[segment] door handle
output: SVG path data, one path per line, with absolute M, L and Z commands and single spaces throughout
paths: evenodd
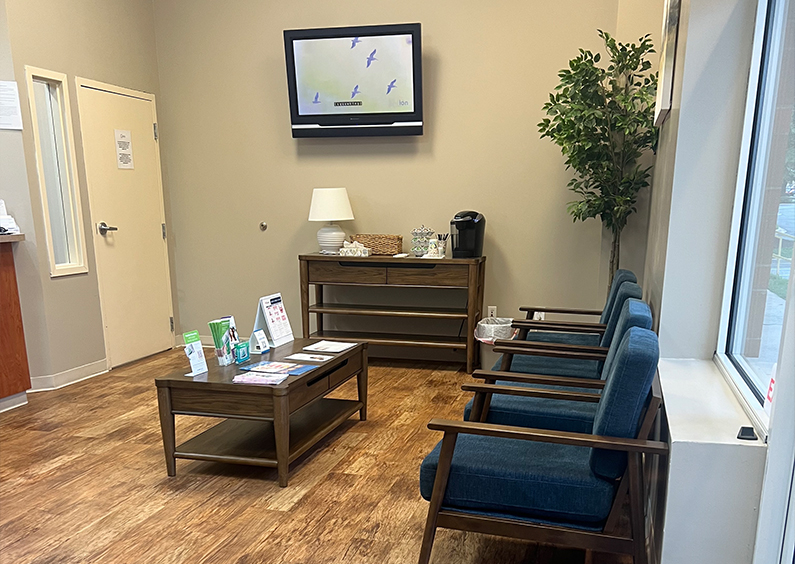
M 112 231 L 118 231 L 118 227 L 110 226 L 109 226 L 103 221 L 98 224 L 97 227 L 100 234 L 100 235 L 105 236 L 107 232 Z

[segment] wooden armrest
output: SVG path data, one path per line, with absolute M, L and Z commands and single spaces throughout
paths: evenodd
M 521 330 L 528 331 L 532 330 L 548 332 L 578 333 L 603 334 L 606 330 L 584 325 L 562 325 L 550 322 L 544 322 L 521 320 L 512 322 L 512 328 L 518 328 Z
M 584 378 L 561 376 L 555 376 L 519 373 L 513 372 L 476 370 L 472 375 L 473 378 L 489 380 L 502 380 L 514 382 L 522 382 L 538 384 L 560 385 L 569 387 L 573 387 L 595 389 L 603 389 L 606 381 L 599 379 Z
M 492 384 L 465 384 L 460 387 L 464 391 L 479 393 L 499 394 L 526 397 L 533 397 L 551 399 L 597 403 L 601 396 L 596 393 L 581 393 L 557 390 L 529 388 L 528 387 L 508 386 Z
M 598 331 L 603 332 L 606 328 L 606 324 L 596 323 L 576 322 L 552 320 L 523 320 L 519 319 L 513 321 L 512 326 L 514 327 L 532 329 L 542 329 L 548 326 L 582 328 L 587 328 L 594 332 Z
M 534 341 L 514 339 L 499 339 L 494 342 L 494 346 L 502 346 L 517 347 L 531 349 L 539 349 L 556 350 L 578 352 L 582 352 L 601 353 L 606 355 L 609 350 L 609 347 L 592 346 L 572 344 L 543 342 L 544 341 Z
M 596 360 L 598 361 L 605 360 L 607 355 L 606 353 L 566 351 L 548 349 L 534 348 L 512 347 L 494 347 L 493 352 L 500 354 L 507 354 L 552 357 L 585 360 Z
M 428 425 L 428 429 L 456 434 L 469 434 L 552 443 L 629 452 L 638 452 L 663 455 L 668 453 L 668 443 L 638 439 L 603 436 L 589 434 L 518 427 L 477 422 L 448 420 L 433 418 Z
M 602 312 L 601 310 L 570 308 L 543 307 L 531 306 L 522 306 L 518 309 L 523 312 L 537 312 L 561 314 L 582 315 L 601 316 Z

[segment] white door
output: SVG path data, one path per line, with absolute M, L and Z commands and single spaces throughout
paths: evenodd
M 107 353 L 109 368 L 173 347 L 171 295 L 158 143 L 156 139 L 155 96 L 78 78 L 78 97 L 83 148 L 85 162 Z

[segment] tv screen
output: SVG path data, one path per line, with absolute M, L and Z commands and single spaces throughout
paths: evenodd
M 422 109 L 420 24 L 376 26 L 284 31 L 293 137 L 384 135 L 422 135 Z

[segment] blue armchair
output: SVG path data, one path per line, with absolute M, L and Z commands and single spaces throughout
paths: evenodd
M 611 344 L 606 353 L 599 381 L 588 377 L 550 377 L 539 375 L 505 372 L 476 371 L 472 377 L 486 380 L 483 384 L 465 384 L 462 389 L 476 393 L 465 408 L 464 419 L 499 424 L 542 428 L 566 431 L 591 433 L 600 392 L 611 373 L 607 368 L 616 354 L 624 335 L 633 327 L 651 329 L 652 317 L 648 305 L 638 299 L 630 298 L 623 303 Z
M 420 474 L 420 494 L 430 502 L 419 560 L 420 564 L 428 564 L 437 527 L 441 527 L 524 539 L 578 548 L 633 555 L 635 564 L 647 564 L 642 492 L 642 455 L 666 455 L 668 448 L 665 443 L 645 440 L 653 424 L 662 399 L 651 391 L 659 354 L 656 335 L 647 329 L 633 327 L 623 337 L 615 355 L 605 363 L 609 375 L 599 399 L 591 434 L 517 427 L 485 423 L 432 420 L 427 427 L 444 432 L 444 438 L 422 462 Z M 624 500 L 623 490 L 629 493 L 630 535 L 618 534 L 616 528 Z
M 613 307 L 619 288 L 626 282 L 637 282 L 636 276 L 631 271 L 619 269 L 614 276 L 605 305 L 603 310 L 578 309 L 566 308 L 527 306 L 520 306 L 519 310 L 526 313 L 526 319 L 516 323 L 520 330 L 518 339 L 525 340 L 555 342 L 591 346 L 599 345 L 600 333 L 604 330 L 613 311 Z M 534 313 L 551 313 L 557 315 L 600 316 L 598 323 L 587 323 L 579 321 L 543 320 L 533 320 Z M 528 334 L 528 329 L 533 329 L 537 332 Z M 553 333 L 538 333 L 545 330 Z
M 599 378 L 602 367 L 601 359 L 592 355 L 606 354 L 608 348 L 612 342 L 624 303 L 631 298 L 638 299 L 642 298 L 642 289 L 635 282 L 623 282 L 616 291 L 603 325 L 592 329 L 593 333 L 585 334 L 548 331 L 530 332 L 537 322 L 517 321 L 513 325 L 520 328 L 520 332 L 516 339 L 496 341 L 494 351 L 503 354 L 491 370 L 495 370 L 588 378 Z M 543 352 L 544 350 L 559 351 L 559 354 Z M 585 336 L 589 339 L 590 344 L 586 344 Z M 536 354 L 531 351 L 543 350 Z

